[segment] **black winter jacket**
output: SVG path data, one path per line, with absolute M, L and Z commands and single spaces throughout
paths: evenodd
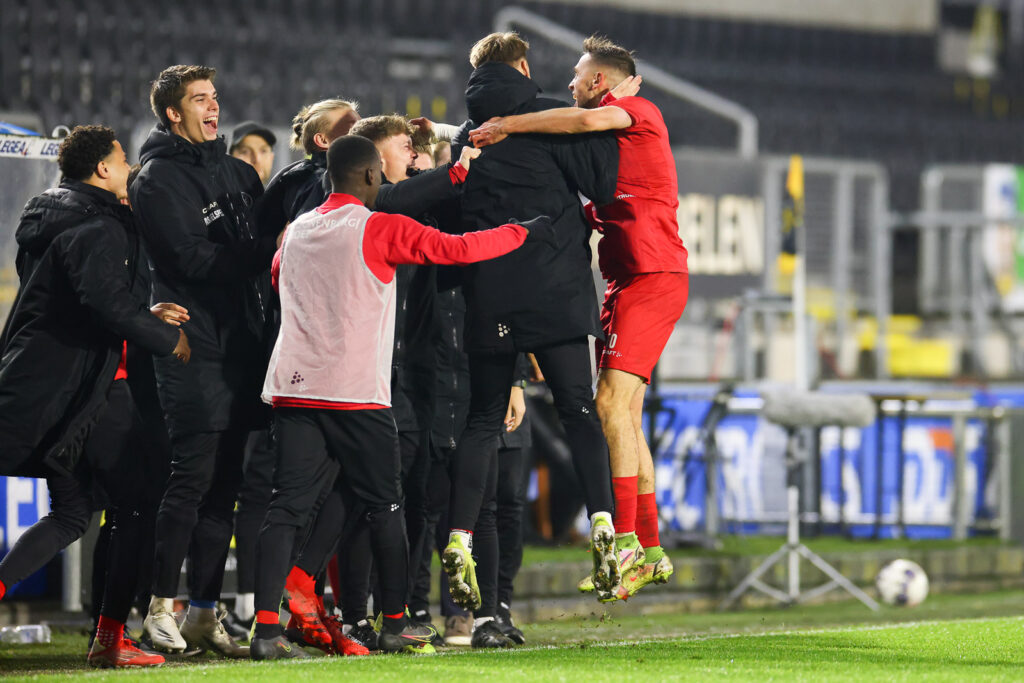
M 324 202 L 327 196 L 322 185 L 326 171 L 326 152 L 315 152 L 307 159 L 303 159 L 287 166 L 276 174 L 267 185 L 265 192 L 256 207 L 256 221 L 261 234 L 279 233 L 285 226 L 299 215 L 315 208 Z
M 190 321 L 184 326 L 192 347 L 192 360 L 187 366 L 164 358 L 154 361 L 158 389 L 172 439 L 183 435 L 234 428 L 249 429 L 260 427 L 267 415 L 259 399 L 266 368 L 265 336 L 268 318 L 269 268 L 275 248 L 276 234 L 259 234 L 252 216 L 253 206 L 264 190 L 256 172 L 249 164 L 227 155 L 223 139 L 195 145 L 157 125 L 144 144 L 140 155 L 143 167 L 130 192 L 153 275 L 153 298 L 177 303 L 189 309 Z
M 404 264 L 396 267 L 396 319 L 392 369 L 392 408 L 399 432 L 430 429 L 434 413 L 436 374 L 434 343 L 437 332 L 436 291 L 436 266 Z M 447 205 L 456 200 L 459 189 L 451 183 L 447 166 L 418 174 L 398 184 L 383 184 L 373 210 L 407 215 L 425 224 L 439 227 Z
M 461 203 L 464 230 L 472 231 L 547 214 L 551 219 L 557 247 L 544 242 L 529 243 L 503 257 L 465 267 L 464 286 L 468 309 L 466 346 L 470 352 L 529 351 L 588 335 L 601 336 L 596 293 L 591 272 L 590 233 L 577 192 L 601 205 L 613 200 L 618 170 L 617 142 L 611 132 L 582 135 L 513 135 L 490 147 L 475 162 L 464 186 Z M 487 63 L 472 72 L 465 95 L 470 121 L 463 125 L 453 144 L 453 156 L 467 142 L 469 130 L 495 116 L 505 116 L 567 106 L 556 100 L 538 97 L 539 87 L 515 69 L 502 63 Z
M 157 355 L 170 355 L 178 342 L 179 330 L 158 320 L 148 311 L 148 293 L 137 277 L 139 242 L 129 209 L 119 203 L 112 193 L 78 182 L 65 182 L 28 202 L 17 231 L 19 273 L 23 282 L 0 338 L 0 474 L 31 476 L 71 475 L 90 430 L 104 407 L 126 339 Z

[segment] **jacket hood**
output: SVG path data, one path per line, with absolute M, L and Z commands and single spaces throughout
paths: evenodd
M 29 201 L 22 214 L 15 235 L 18 245 L 30 253 L 39 254 L 46 250 L 54 239 L 66 230 L 81 224 L 83 220 L 91 216 L 102 215 L 118 216 L 122 212 L 128 212 L 127 207 L 122 207 L 113 193 L 81 182 L 64 180 L 58 187 L 49 189 Z
M 175 158 L 178 162 L 199 165 L 206 165 L 216 161 L 227 153 L 227 148 L 223 136 L 214 140 L 196 144 L 190 142 L 184 138 L 171 132 L 161 123 L 156 125 L 141 148 L 140 163 L 146 164 L 149 160 L 157 158 Z
M 495 62 L 488 62 L 474 70 L 469 79 L 466 91 L 466 100 L 469 119 L 478 124 L 485 122 L 492 117 L 509 115 L 517 112 L 525 105 L 533 101 L 542 90 L 537 84 L 509 65 Z

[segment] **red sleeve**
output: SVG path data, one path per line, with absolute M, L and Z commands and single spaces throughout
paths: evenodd
M 614 106 L 623 110 L 630 116 L 633 125 L 636 125 L 645 119 L 645 106 L 646 100 L 635 96 L 631 96 L 620 98 L 616 98 L 609 92 L 601 99 L 600 106 Z
M 394 275 L 395 266 L 402 264 L 464 265 L 498 257 L 510 252 L 522 245 L 528 233 L 522 226 L 510 224 L 487 230 L 458 235 L 447 234 L 402 215 L 381 213 L 373 213 L 367 221 L 363 242 L 363 253 L 365 261 L 372 272 L 383 282 L 390 282 Z
M 453 185 L 458 185 L 464 183 L 468 174 L 468 170 L 462 166 L 460 162 L 456 162 L 449 167 L 449 176 Z
M 284 239 L 287 229 L 287 225 L 282 234 L 281 246 L 276 251 L 273 257 L 271 267 L 271 282 L 274 289 L 279 292 L 279 281 L 282 251 L 283 249 Z

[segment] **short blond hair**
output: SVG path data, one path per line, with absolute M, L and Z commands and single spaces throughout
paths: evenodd
M 397 135 L 406 134 L 411 136 L 417 131 L 404 116 L 396 114 L 380 115 L 362 119 L 354 125 L 350 131 L 350 135 L 358 135 L 369 139 L 375 144 L 379 143 L 386 139 Z
M 520 60 L 525 58 L 530 44 L 515 32 L 496 32 L 484 37 L 475 43 L 471 49 L 469 57 L 470 64 L 476 69 L 482 64 L 490 62 L 498 62 L 513 65 Z
M 341 109 L 351 110 L 358 113 L 358 106 L 357 102 L 334 98 L 322 100 L 304 107 L 294 116 L 292 123 L 292 136 L 290 142 L 291 148 L 311 154 L 319 149 L 314 140 L 315 135 L 326 131 L 327 123 L 326 114 Z

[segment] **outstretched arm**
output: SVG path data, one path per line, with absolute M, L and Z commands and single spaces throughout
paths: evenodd
M 499 142 L 510 134 L 526 133 L 573 134 L 629 128 L 633 124 L 633 120 L 625 110 L 615 106 L 604 106 L 593 109 L 569 108 L 560 108 L 507 117 L 496 117 L 469 133 L 470 139 L 477 148 Z

